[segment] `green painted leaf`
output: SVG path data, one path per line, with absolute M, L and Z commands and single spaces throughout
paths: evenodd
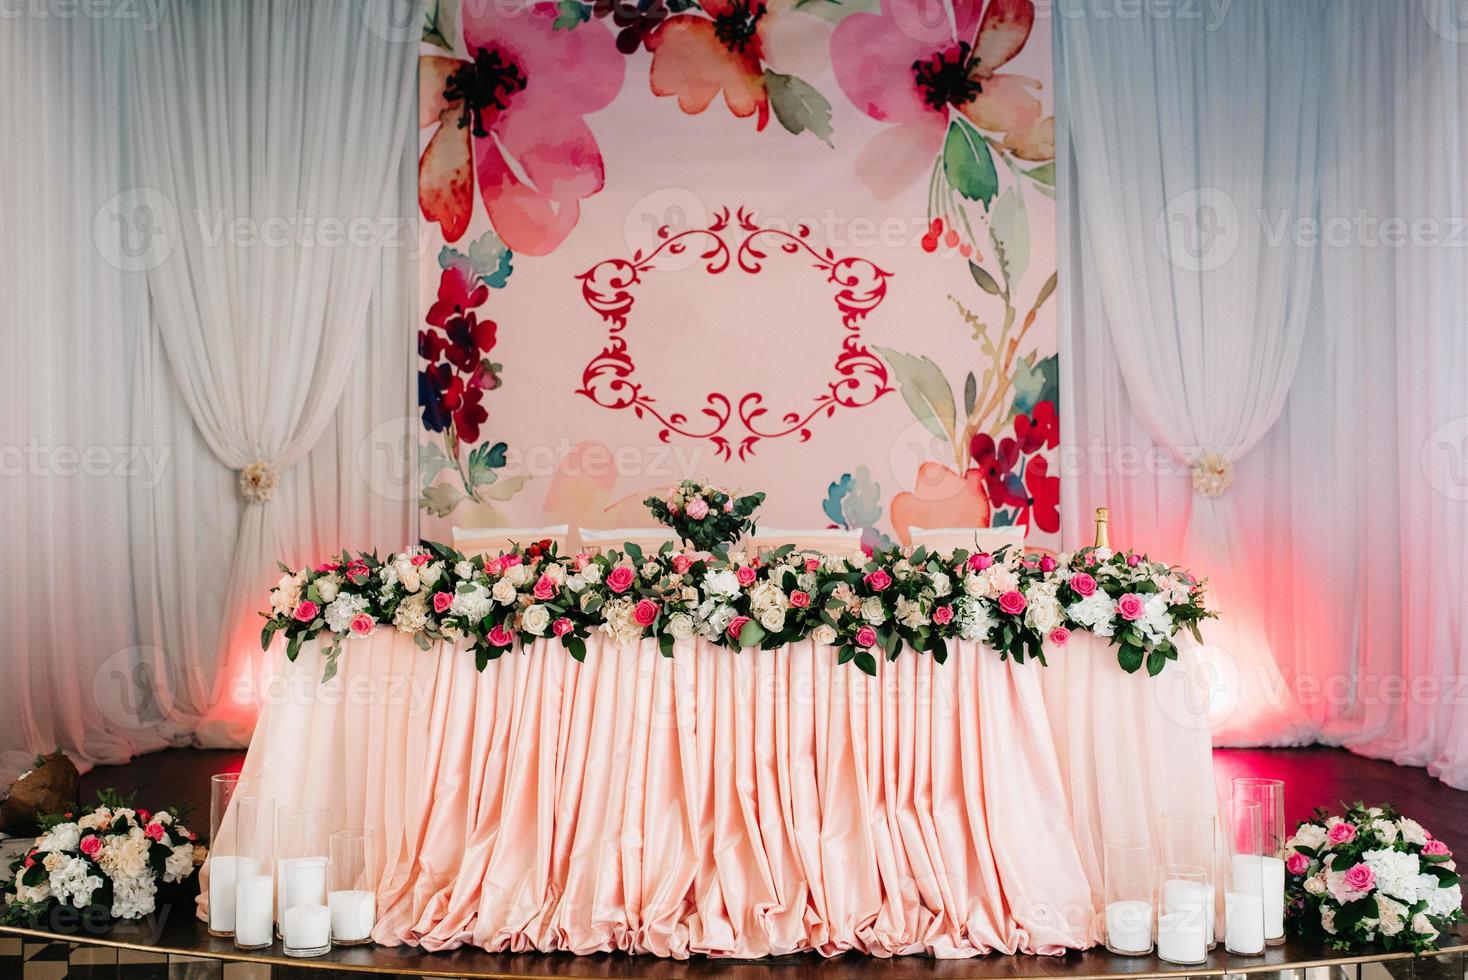
M 972 416 L 976 406 L 977 398 L 977 382 L 975 374 L 971 371 L 966 375 L 964 390 L 964 411 L 966 417 Z
M 1032 414 L 1036 405 L 1042 401 L 1058 402 L 1059 395 L 1058 372 L 1058 355 L 1054 354 L 1039 360 L 1033 352 L 1025 357 L 1017 359 L 1013 375 L 1014 396 L 1011 405 L 1011 417 L 1018 414 Z
M 952 445 L 956 437 L 956 409 L 952 391 L 942 369 L 928 357 L 906 354 L 890 348 L 874 348 L 889 364 L 897 375 L 901 394 L 919 422 L 937 437 L 945 439 Z
M 562 0 L 556 5 L 557 15 L 552 26 L 554 30 L 571 30 L 588 21 L 592 12 L 590 4 L 584 4 L 578 0 Z
M 1053 161 L 1023 172 L 1030 178 L 1038 184 L 1051 188 L 1055 187 L 1055 165 Z
M 502 442 L 491 444 L 482 444 L 474 447 L 470 452 L 468 460 L 468 474 L 473 488 L 495 483 L 499 475 L 494 471 L 506 465 L 507 444 Z
M 456 21 L 461 0 L 427 0 L 422 40 L 439 47 L 448 52 L 453 53 L 453 39 L 458 33 Z
M 972 278 L 984 291 L 993 295 L 1002 295 L 1003 289 L 988 271 L 970 260 L 969 267 Z
M 828 145 L 832 145 L 831 106 L 824 96 L 813 86 L 797 76 L 779 73 L 766 69 L 764 73 L 764 82 L 771 106 L 777 119 L 786 130 L 793 134 L 809 131 Z
M 944 144 L 942 158 L 945 176 L 949 184 L 964 198 L 983 202 L 986 208 L 998 192 L 999 186 L 998 177 L 990 149 L 980 133 L 970 124 L 961 118 L 955 117 L 950 124 Z
M 456 487 L 448 483 L 439 483 L 424 490 L 421 496 L 420 503 L 422 509 L 432 515 L 438 517 L 447 517 L 464 498 L 464 494 Z
M 484 499 L 500 501 L 508 501 L 522 489 L 530 479 L 529 474 L 522 474 L 497 481 L 478 495 L 480 499 Z
M 422 488 L 426 488 L 431 485 L 434 480 L 442 470 L 453 467 L 453 463 L 444 452 L 440 444 L 434 441 L 423 442 L 419 447 L 419 474 Z
M 1004 279 L 1012 288 L 1024 278 L 1030 259 L 1030 233 L 1027 213 L 1022 196 L 1013 186 L 1004 190 L 992 208 L 989 225 L 990 237 L 1004 273 Z

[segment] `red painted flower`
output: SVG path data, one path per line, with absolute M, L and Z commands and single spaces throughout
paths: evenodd
M 479 320 L 474 308 L 487 300 L 488 289 L 464 266 L 455 263 L 442 271 L 438 297 L 426 317 L 430 328 L 419 331 L 419 354 L 428 364 L 419 371 L 419 400 L 425 428 L 439 433 L 453 426 L 459 442 L 477 443 L 481 426 L 489 419 L 482 403 L 484 393 L 499 386 L 499 378 L 488 356 L 497 342 L 497 325 L 491 320 Z
M 580 201 L 602 190 L 605 173 L 599 147 L 582 117 L 609 104 L 621 88 L 625 66 L 605 25 L 594 20 L 573 31 L 555 31 L 556 3 L 540 2 L 501 13 L 498 4 L 463 3 L 463 41 L 469 57 L 427 56 L 420 60 L 420 128 L 438 125 L 419 162 L 419 205 L 425 218 L 439 224 L 447 241 L 458 241 L 471 221 L 476 183 L 495 232 L 512 250 L 532 255 L 547 255 L 563 241 L 578 221 Z

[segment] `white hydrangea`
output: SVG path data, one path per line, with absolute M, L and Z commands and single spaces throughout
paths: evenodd
M 598 628 L 611 639 L 614 644 L 621 645 L 629 644 L 642 636 L 643 628 L 636 620 L 634 613 L 636 603 L 630 597 L 620 596 L 610 600 L 602 606 L 603 622 Z
M 740 587 L 736 574 L 731 569 L 721 569 L 707 573 L 704 577 L 703 590 L 705 595 L 718 599 L 730 599 L 739 595 Z
M 80 856 L 74 856 L 62 863 L 50 876 L 50 885 L 56 899 L 63 904 L 69 904 L 79 909 L 84 908 L 91 904 L 93 893 L 104 884 L 102 877 L 91 873 L 90 864 Z
M 1148 596 L 1144 604 L 1144 613 L 1139 625 L 1145 636 L 1155 642 L 1166 640 L 1173 635 L 1173 621 L 1169 612 L 1166 597 L 1155 593 Z
M 137 919 L 153 913 L 155 906 L 156 882 L 151 872 L 126 877 L 113 879 L 113 894 L 112 915 L 117 918 L 126 919 Z
M 400 632 L 411 634 L 419 632 L 426 628 L 428 621 L 427 592 L 419 592 L 410 596 L 399 604 L 393 618 L 393 624 Z
M 926 625 L 931 621 L 922 602 L 910 600 L 900 595 L 895 604 L 895 615 L 904 626 L 915 629 Z
M 192 844 L 184 843 L 172 849 L 166 862 L 163 876 L 165 881 L 176 882 L 186 879 L 192 872 L 194 864 L 194 849 Z
M 957 620 L 961 637 L 968 640 L 981 640 L 987 637 L 994 624 L 993 617 L 987 604 L 979 599 L 963 598 L 956 602 Z
M 1399 934 L 1406 925 L 1406 914 L 1410 911 L 1408 907 L 1378 892 L 1376 896 L 1377 916 L 1381 933 L 1385 936 L 1393 936 Z
M 475 570 L 473 564 L 468 560 L 456 562 L 453 570 L 456 577 L 460 579 L 469 579 L 473 577 Z
M 1404 852 L 1384 849 L 1365 851 L 1362 860 L 1374 873 L 1377 886 L 1384 893 L 1409 905 L 1415 904 L 1421 897 L 1425 897 L 1422 887 L 1424 877 L 1430 884 L 1430 888 L 1436 889 L 1437 878 L 1422 874 L 1418 855 Z
M 75 851 L 79 845 L 82 827 L 76 822 L 68 822 L 55 825 L 49 832 L 41 836 L 35 843 L 35 849 L 39 852 L 66 852 Z
M 1426 893 L 1427 906 L 1426 910 L 1429 915 L 1437 917 L 1448 915 L 1462 906 L 1463 898 L 1460 884 L 1454 884 L 1447 887 L 1436 887 Z
M 471 622 L 478 622 L 488 617 L 492 608 L 492 600 L 489 592 L 482 583 L 476 582 L 468 589 L 456 592 L 450 607 L 450 615 L 467 617 Z
M 1112 623 L 1114 609 L 1113 600 L 1103 591 L 1099 589 L 1091 595 L 1069 606 L 1066 611 L 1069 617 L 1089 630 L 1095 635 L 1101 637 L 1110 637 L 1114 631 Z
M 140 874 L 146 871 L 148 866 L 148 853 L 151 843 L 141 829 L 134 827 L 127 834 L 108 835 L 96 857 L 97 863 L 108 876 L 114 879 Z
M 366 596 L 355 594 L 341 594 L 325 608 L 325 619 L 328 629 L 337 633 L 345 633 L 349 631 L 351 621 L 359 614 L 365 611 L 369 604 Z

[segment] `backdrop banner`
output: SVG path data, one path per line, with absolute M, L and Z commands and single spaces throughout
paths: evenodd
M 448 539 L 450 527 L 573 525 L 607 528 L 651 523 L 640 502 L 649 491 L 694 474 L 771 494 L 760 517 L 771 528 L 860 527 L 869 546 L 907 541 L 911 528 L 1029 524 L 1031 545 L 1056 546 L 1059 532 L 1053 119 L 1049 28 L 1028 0 L 632 0 L 628 2 L 442 0 L 430 5 L 421 49 L 419 198 L 428 244 L 422 253 L 419 367 L 421 504 L 426 536 Z

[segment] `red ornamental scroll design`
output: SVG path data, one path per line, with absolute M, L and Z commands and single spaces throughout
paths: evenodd
M 628 258 L 607 258 L 576 277 L 581 282 L 584 302 L 608 324 L 607 345 L 584 367 L 581 387 L 575 392 L 608 409 L 631 409 L 638 418 L 650 417 L 659 424 L 659 440 L 669 442 L 673 434 L 712 442 L 721 457 L 747 459 L 761 440 L 795 435 L 801 443 L 811 439 L 813 421 L 833 416 L 838 409 L 863 407 L 892 391 L 885 363 L 860 342 L 860 323 L 886 297 L 888 273 L 865 258 L 837 256 L 830 248 L 812 245 L 810 228 L 802 224 L 792 231 L 759 226 L 751 210 L 741 207 L 734 214 L 722 207 L 707 227 L 673 233 L 666 225 L 657 230 L 658 245 L 646 254 L 640 248 Z M 808 257 L 834 289 L 833 300 L 844 328 L 832 375 L 805 407 L 772 417 L 762 392 L 749 392 L 736 398 L 717 390 L 705 396 L 705 405 L 692 414 L 680 411 L 664 412 L 635 376 L 636 366 L 623 331 L 636 301 L 634 289 L 647 271 L 656 270 L 659 258 L 684 255 L 693 247 L 708 274 L 721 275 L 734 266 L 750 276 L 762 272 L 772 251 Z M 738 235 L 738 247 L 731 247 L 730 238 Z M 742 434 L 733 425 L 736 415 Z

